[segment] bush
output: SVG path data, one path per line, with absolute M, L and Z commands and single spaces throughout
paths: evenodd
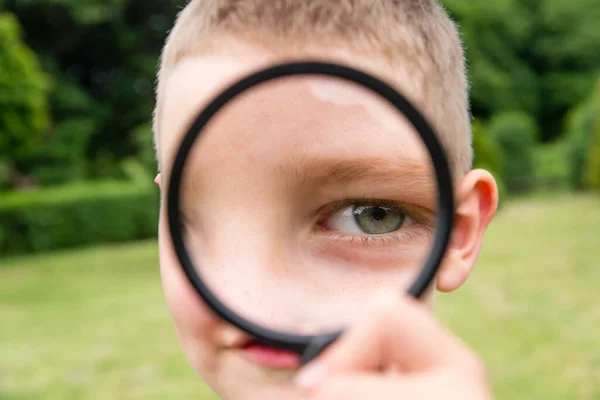
M 498 113 L 491 120 L 489 126 L 489 133 L 497 142 L 502 149 L 507 161 L 503 163 L 501 174 L 504 178 L 509 192 L 519 192 L 528 190 L 533 187 L 534 177 L 533 151 L 538 135 L 538 130 L 536 122 L 531 116 L 525 113 L 516 111 Z
M 128 158 L 121 163 L 121 169 L 126 177 L 131 180 L 137 182 L 139 185 L 147 187 L 152 188 L 154 184 L 154 177 L 143 163 L 136 159 L 132 158 Z
M 592 97 L 571 110 L 566 117 L 566 136 L 568 143 L 568 152 L 570 163 L 569 169 L 570 171 L 570 181 L 573 188 L 580 190 L 585 187 L 584 176 L 585 173 L 587 153 L 590 148 L 595 117 Z
M 133 134 L 136 157 L 147 170 L 150 174 L 156 175 L 157 169 L 157 161 L 155 152 L 153 131 L 150 124 L 143 124 L 134 129 Z
M 53 127 L 50 135 L 44 137 L 41 146 L 31 151 L 21 164 L 19 170 L 28 172 L 40 186 L 52 186 L 85 180 L 88 176 L 87 170 L 91 168 L 88 164 L 86 151 L 90 138 L 97 129 L 96 122 L 90 118 L 75 117 L 60 122 Z
M 499 201 L 501 205 L 506 199 L 506 186 L 501 172 L 503 168 L 504 156 L 501 149 L 496 141 L 490 136 L 485 127 L 480 121 L 474 121 L 472 128 L 473 134 L 474 168 L 478 168 L 485 169 L 493 175 L 497 183 L 499 192 Z
M 592 107 L 593 122 L 590 132 L 589 150 L 587 151 L 585 160 L 584 181 L 586 188 L 597 190 L 600 190 L 600 78 L 596 85 L 595 91 L 593 96 Z
M 0 197 L 0 256 L 19 253 L 44 251 L 92 244 L 133 240 L 153 237 L 157 234 L 158 198 L 157 192 L 148 186 L 127 182 L 108 182 L 83 183 L 38 190 L 34 192 L 9 193 Z
M 534 166 L 536 187 L 542 189 L 547 189 L 552 190 L 569 188 L 570 184 L 570 163 L 569 144 L 567 140 L 563 139 L 549 143 L 540 144 L 535 147 L 534 154 Z
M 8 162 L 7 162 L 1 158 L 0 159 L 0 191 L 9 187 L 10 183 L 10 168 Z

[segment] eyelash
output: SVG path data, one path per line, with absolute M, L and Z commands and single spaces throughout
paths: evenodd
M 329 205 L 324 213 L 325 216 L 319 219 L 320 221 L 345 208 L 353 205 L 376 206 L 382 206 L 389 207 L 408 216 L 415 221 L 416 224 L 423 228 L 426 235 L 432 234 L 433 229 L 427 221 L 427 218 L 413 211 L 408 210 L 415 207 L 402 202 L 387 200 L 365 198 L 361 199 L 346 198 Z M 362 235 L 350 234 L 338 231 L 334 231 L 323 228 L 323 231 L 328 232 L 328 236 L 332 238 L 336 237 L 338 241 L 347 241 L 353 246 L 359 247 L 388 246 L 393 246 L 395 242 L 407 241 L 417 237 L 423 233 L 419 231 L 397 231 L 385 234 L 377 235 Z
M 345 241 L 350 245 L 354 247 L 382 247 L 393 246 L 395 243 L 410 240 L 417 236 L 417 232 L 395 232 L 379 235 L 353 235 L 342 232 L 334 231 L 328 231 L 328 237 L 337 239 L 338 242 Z

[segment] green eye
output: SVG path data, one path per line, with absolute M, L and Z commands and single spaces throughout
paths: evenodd
M 367 234 L 382 234 L 394 232 L 400 228 L 403 224 L 405 222 L 406 216 L 395 209 L 383 206 L 355 206 L 353 209 L 353 217 L 361 231 Z

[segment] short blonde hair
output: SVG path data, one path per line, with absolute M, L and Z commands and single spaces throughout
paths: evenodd
M 276 49 L 305 45 L 338 46 L 357 54 L 384 60 L 395 68 L 403 68 L 420 87 L 420 99 L 412 99 L 438 131 L 455 176 L 464 174 L 472 168 L 471 126 L 466 71 L 463 49 L 456 26 L 437 0 L 192 0 L 178 15 L 176 23 L 169 35 L 161 57 L 158 79 L 154 126 L 155 145 L 158 146 L 160 116 L 167 76 L 182 58 L 191 55 L 218 51 L 220 41 L 227 37 L 240 37 Z

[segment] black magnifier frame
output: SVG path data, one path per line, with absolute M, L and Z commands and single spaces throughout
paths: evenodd
M 171 239 L 177 256 L 188 279 L 202 299 L 220 318 L 247 333 L 256 340 L 266 345 L 292 351 L 300 355 L 303 363 L 310 361 L 319 354 L 329 345 L 339 338 L 343 331 L 339 331 L 316 335 L 299 335 L 272 330 L 256 324 L 235 313 L 217 298 L 201 278 L 189 256 L 184 243 L 180 210 L 182 176 L 187 158 L 199 135 L 215 114 L 237 96 L 258 85 L 280 78 L 302 75 L 325 76 L 344 79 L 360 85 L 380 95 L 405 116 L 417 131 L 428 150 L 435 169 L 438 193 L 438 209 L 434 242 L 430 255 L 419 275 L 408 290 L 409 295 L 420 298 L 430 285 L 434 278 L 447 248 L 451 232 L 454 214 L 454 205 L 452 180 L 445 152 L 437 139 L 433 129 L 423 116 L 403 95 L 381 80 L 369 74 L 350 67 L 328 62 L 310 61 L 303 61 L 275 65 L 251 74 L 233 84 L 218 95 L 200 112 L 189 128 L 182 141 L 172 166 L 167 195 L 167 213 Z

